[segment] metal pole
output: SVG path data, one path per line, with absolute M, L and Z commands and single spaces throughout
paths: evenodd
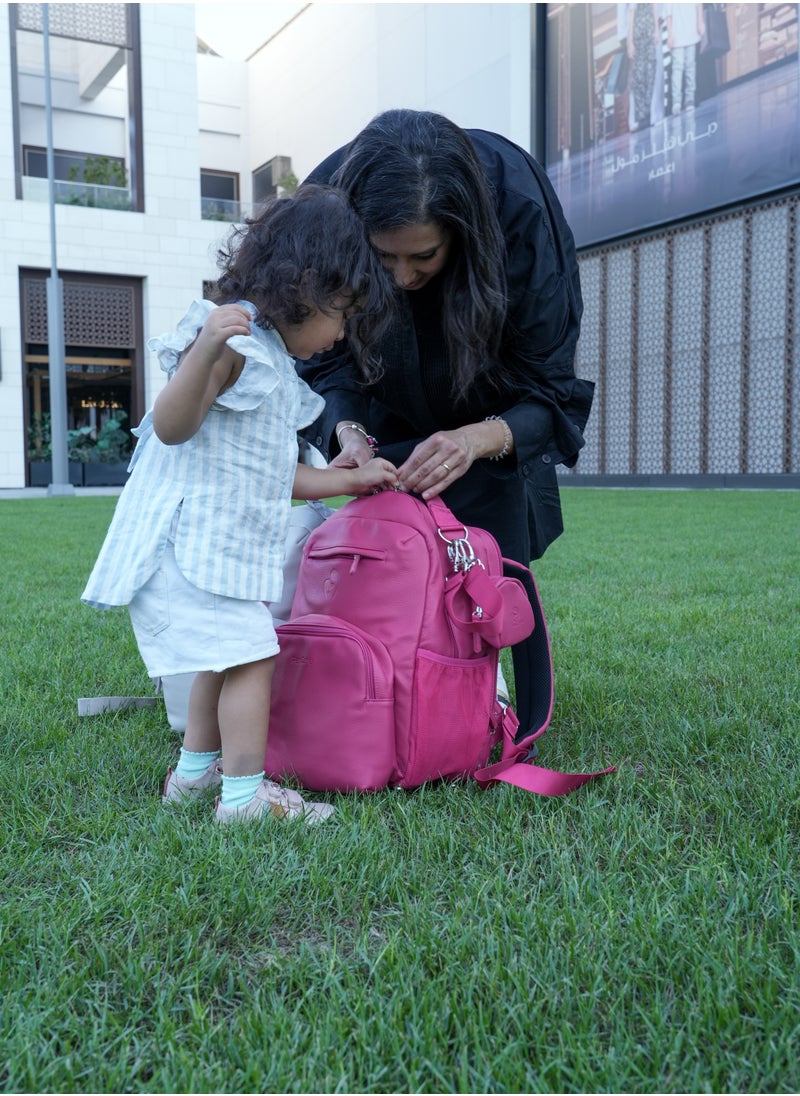
M 56 244 L 55 189 L 51 88 L 49 23 L 48 4 L 42 4 L 42 15 L 44 56 L 45 110 L 47 137 L 47 163 L 50 225 L 51 272 L 47 282 L 47 302 L 50 416 L 51 430 L 51 482 L 48 488 L 48 495 L 70 495 L 75 493 L 74 488 L 69 482 L 69 469 L 67 439 L 67 410 L 63 310 L 63 284 L 58 274 Z
M 546 142 L 545 137 L 546 115 L 545 109 L 546 99 L 546 54 L 547 32 L 547 9 L 545 4 L 535 3 L 532 8 L 531 17 L 531 139 L 530 150 L 534 158 L 541 164 L 546 163 Z

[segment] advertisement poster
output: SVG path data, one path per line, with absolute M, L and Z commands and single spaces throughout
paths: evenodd
M 547 77 L 546 166 L 580 248 L 741 202 L 800 183 L 800 114 L 798 110 L 798 4 L 749 3 L 741 4 L 576 4 L 547 4 Z

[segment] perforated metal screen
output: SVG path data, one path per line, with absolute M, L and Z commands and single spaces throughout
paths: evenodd
M 86 282 L 77 283 L 64 279 L 64 335 L 66 345 L 107 348 L 131 348 L 136 346 L 136 302 L 134 289 L 130 287 Z M 48 340 L 47 317 L 46 282 L 41 278 L 24 278 L 23 283 L 23 308 L 24 342 L 46 344 Z
M 800 366 L 797 333 L 800 322 L 800 300 L 797 291 L 797 221 L 800 196 L 795 195 L 647 237 L 587 251 L 579 256 L 585 310 L 577 358 L 577 373 L 597 382 L 595 403 L 587 431 L 587 445 L 574 472 L 584 475 L 779 474 L 800 472 Z
M 125 8 L 126 4 L 112 3 L 50 3 L 48 7 L 48 27 L 51 35 L 126 48 L 130 47 Z M 19 3 L 11 6 L 17 29 L 42 33 L 43 28 L 42 4 Z

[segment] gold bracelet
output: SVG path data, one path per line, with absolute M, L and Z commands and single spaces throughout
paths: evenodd
M 495 455 L 489 457 L 488 459 L 492 461 L 498 461 L 508 456 L 511 451 L 513 440 L 513 435 L 507 422 L 501 416 L 495 415 L 491 415 L 486 417 L 485 421 L 497 421 L 501 423 L 504 429 L 504 443 L 502 449 Z

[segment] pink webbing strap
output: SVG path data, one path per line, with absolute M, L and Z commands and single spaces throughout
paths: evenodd
M 445 535 L 451 540 L 459 539 L 468 533 L 466 526 L 452 512 L 440 497 L 428 500 L 426 504 L 430 513 L 434 519 L 440 532 Z
M 541 767 L 524 760 L 528 752 L 531 737 L 521 744 L 515 744 L 514 740 L 519 724 L 514 710 L 508 707 L 502 713 L 502 729 L 503 755 L 501 760 L 475 772 L 473 777 L 483 790 L 498 782 L 504 782 L 536 794 L 554 796 L 566 794 L 594 779 L 617 771 L 615 765 L 599 772 L 580 774 L 559 772 Z
M 504 782 L 536 794 L 551 796 L 559 796 L 570 792 L 588 782 L 616 771 L 616 765 L 598 772 L 579 774 L 558 772 L 528 763 L 522 763 L 506 759 L 474 773 L 474 777 L 480 787 L 484 789 L 497 782 Z

